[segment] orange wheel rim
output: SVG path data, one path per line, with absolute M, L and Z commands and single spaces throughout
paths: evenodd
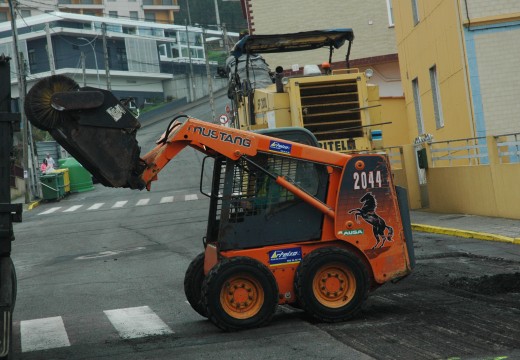
M 260 310 L 264 302 L 264 291 L 257 279 L 249 275 L 242 274 L 233 277 L 228 280 L 221 289 L 220 300 L 223 309 L 228 315 L 237 319 L 246 319 L 255 316 Z
M 315 297 L 320 304 L 330 308 L 339 308 L 349 303 L 352 299 L 356 291 L 357 286 L 355 277 L 351 270 L 346 266 L 342 264 L 327 264 L 318 270 L 313 280 L 313 290 Z

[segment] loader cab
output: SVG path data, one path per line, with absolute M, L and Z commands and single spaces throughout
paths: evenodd
M 272 152 L 267 153 L 259 152 L 256 156 L 249 158 L 250 162 L 243 159 L 236 161 L 218 157 L 214 160 L 210 207 L 206 243 L 218 243 L 221 250 L 234 250 L 321 239 L 323 214 L 276 183 L 266 172 L 277 175 L 283 175 L 291 179 L 309 193 L 322 201 L 326 200 L 328 185 L 328 174 L 326 166 L 285 156 Z M 311 132 L 301 128 L 288 128 L 286 129 L 265 129 L 258 132 L 262 134 L 317 147 L 319 143 Z

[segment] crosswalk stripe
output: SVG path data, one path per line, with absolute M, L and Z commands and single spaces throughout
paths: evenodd
M 22 321 L 20 322 L 21 344 L 22 352 L 26 352 L 71 346 L 64 326 L 63 319 L 59 316 L 55 317 Z
M 49 214 L 55 212 L 60 209 L 62 208 L 60 207 L 53 207 L 43 212 L 39 213 L 39 215 Z
M 148 198 L 146 199 L 140 199 L 136 204 L 136 206 L 142 206 L 147 205 L 150 201 L 150 199 Z
M 76 205 L 72 206 L 69 208 L 63 211 L 64 212 L 72 212 L 82 207 L 84 205 Z
M 87 209 L 88 210 L 96 210 L 100 208 L 105 204 L 103 203 L 96 203 L 94 204 Z
M 185 201 L 198 200 L 198 196 L 195 194 L 187 194 L 189 195 L 185 195 Z
M 174 196 L 164 196 L 166 197 L 162 197 L 160 201 L 161 205 L 163 203 L 166 203 L 173 202 L 174 198 Z
M 121 208 L 127 203 L 129 202 L 127 201 L 118 201 L 111 207 L 114 208 Z
M 174 332 L 147 306 L 142 306 L 140 307 L 136 307 L 123 309 L 107 310 L 104 311 L 109 320 L 118 332 L 121 338 L 126 339 L 140 338 L 155 335 L 160 335 L 173 334 Z

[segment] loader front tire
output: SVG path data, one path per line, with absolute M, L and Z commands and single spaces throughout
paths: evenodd
M 295 291 L 303 310 L 316 319 L 323 322 L 337 322 L 347 320 L 357 315 L 361 310 L 361 306 L 367 298 L 370 286 L 368 270 L 363 262 L 359 257 L 344 249 L 333 247 L 328 247 L 315 250 L 305 257 L 298 267 L 295 277 Z
M 272 273 L 265 265 L 251 258 L 245 257 L 235 257 L 221 260 L 207 275 L 202 286 L 202 298 L 209 319 L 218 327 L 226 331 L 234 331 L 263 326 L 271 320 L 276 310 L 278 302 L 278 286 Z
M 203 317 L 207 317 L 206 313 L 205 308 L 202 303 L 201 290 L 205 275 L 204 274 L 204 262 L 205 254 L 206 253 L 202 252 L 193 259 L 188 268 L 185 274 L 184 283 L 184 291 L 187 299 L 192 308 Z

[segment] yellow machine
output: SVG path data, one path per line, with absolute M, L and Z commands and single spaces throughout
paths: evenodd
M 379 140 L 380 133 L 372 133 L 371 126 L 382 125 L 378 87 L 367 83 L 368 75 L 356 69 L 349 69 L 349 53 L 354 36 L 352 29 L 336 29 L 277 35 L 249 35 L 242 38 L 235 46 L 227 65 L 227 70 L 230 81 L 228 95 L 233 103 L 232 126 L 245 130 L 255 130 L 267 128 L 304 127 L 312 132 L 317 138 L 322 148 L 340 152 L 370 150 L 374 147 L 371 140 Z M 271 72 L 259 54 L 281 52 L 311 50 L 322 47 L 329 47 L 329 62 L 323 63 L 321 67 L 314 65 L 305 65 L 302 74 L 285 76 L 283 68 L 277 66 L 275 74 Z M 331 69 L 330 64 L 333 50 L 342 46 L 348 40 L 348 49 L 346 57 L 346 69 Z

